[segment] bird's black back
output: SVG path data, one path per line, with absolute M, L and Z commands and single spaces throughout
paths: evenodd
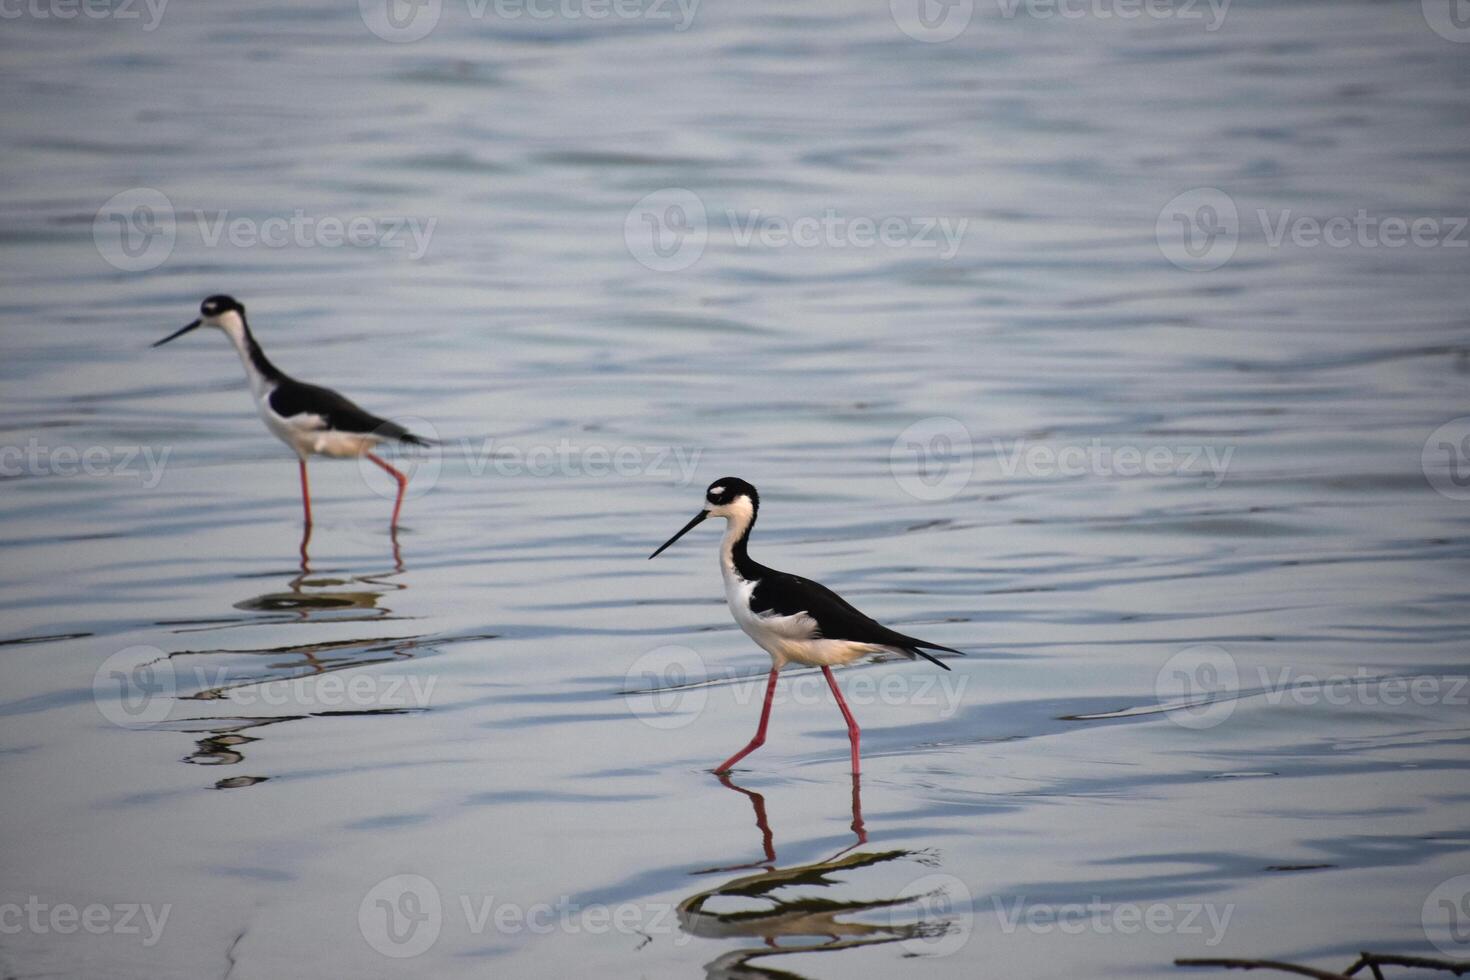
M 339 393 L 327 388 L 302 382 L 284 376 L 269 397 L 271 409 L 286 419 L 301 414 L 320 415 L 329 429 L 343 432 L 372 434 L 416 445 L 428 444 L 400 425 L 373 415 Z
M 897 632 L 875 621 L 826 586 L 806 578 L 756 565 L 751 577 L 758 582 L 751 596 L 752 609 L 756 614 L 787 616 L 805 613 L 816 622 L 821 638 L 882 645 L 901 649 L 930 660 L 947 669 L 948 667 L 921 650 L 925 648 L 955 653 L 959 651 Z

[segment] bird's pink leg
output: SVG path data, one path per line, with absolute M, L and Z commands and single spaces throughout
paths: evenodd
M 390 527 L 396 529 L 407 484 L 407 477 L 381 458 L 370 452 L 365 456 L 393 477 L 398 487 L 394 510 L 390 522 Z
M 834 695 L 847 724 L 851 748 L 852 773 L 857 776 L 860 772 L 860 730 L 844 699 L 829 667 L 823 666 L 822 671 Z
M 717 775 L 729 772 L 735 764 L 764 743 L 778 676 L 778 669 L 773 667 L 769 674 L 759 726 L 754 738 L 741 750 L 713 770 Z
M 310 528 L 313 523 L 308 482 L 306 460 L 302 457 L 299 461 L 299 469 L 306 528 Z

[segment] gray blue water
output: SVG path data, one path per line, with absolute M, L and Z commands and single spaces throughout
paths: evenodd
M 0 975 L 7 977 L 977 977 L 1182 976 L 1174 957 L 1271 956 L 1342 968 L 1359 949 L 1470 956 L 1467 463 L 1470 57 L 1459 22 L 1433 1 L 1192 4 L 1069 3 L 704 3 L 310 2 L 72 8 L 40 0 L 5 17 L 0 329 Z M 724 606 L 710 527 L 650 563 L 645 556 L 693 515 L 707 482 L 733 473 L 762 489 L 756 558 L 822 580 L 886 623 L 969 652 L 950 672 L 897 660 L 839 671 L 865 736 L 862 782 L 848 776 L 846 733 L 817 673 L 787 673 L 766 744 L 724 784 L 707 771 L 753 733 L 767 657 L 734 627 Z M 387 480 L 348 461 L 312 464 L 315 524 L 304 558 L 295 464 L 255 419 L 234 353 L 205 330 L 150 351 L 213 291 L 236 294 L 276 363 L 440 438 L 436 451 L 398 458 L 414 479 L 396 544 L 387 533 Z

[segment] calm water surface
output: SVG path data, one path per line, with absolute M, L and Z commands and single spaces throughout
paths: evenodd
M 1271 236 L 1283 221 L 1426 216 L 1447 240 L 1470 198 L 1470 59 L 1411 3 L 1235 3 L 1213 31 L 1205 18 L 1038 17 L 981 1 L 959 36 L 940 44 L 907 37 L 883 3 L 707 3 L 672 19 L 515 18 L 446 0 L 431 34 L 406 44 L 379 39 L 352 3 L 169 5 L 160 20 L 12 18 L 4 27 L 3 488 L 0 492 L 0 903 L 106 907 L 100 935 L 32 924 L 0 934 L 3 976 L 250 978 L 407 976 L 1048 977 L 1174 975 L 1177 956 L 1279 956 L 1338 966 L 1363 947 L 1435 953 L 1422 919 L 1432 889 L 1470 869 L 1466 671 L 1467 502 L 1431 490 L 1420 459 L 1431 432 L 1463 412 L 1470 374 L 1466 237 L 1401 248 Z M 649 564 L 644 557 L 692 514 L 708 481 L 733 472 L 764 491 L 757 557 L 822 579 L 886 622 L 971 652 L 946 675 L 926 664 L 868 663 L 839 673 L 864 729 L 865 775 L 850 779 L 840 718 L 810 671 L 787 674 L 767 746 L 724 783 L 706 771 L 751 736 L 767 659 L 728 620 L 708 527 Z M 419 459 L 395 550 L 381 476 L 344 461 L 313 465 L 317 524 L 303 558 L 295 466 L 254 417 L 228 344 L 203 333 L 148 351 L 213 291 L 238 294 L 277 363 L 440 436 L 443 452 Z M 899 241 L 785 243 L 782 222 L 901 218 Z M 329 227 L 370 218 L 368 243 L 335 245 Z M 167 919 L 128 933 L 117 917 L 131 904 Z M 304 229 L 267 244 L 249 238 L 271 219 Z

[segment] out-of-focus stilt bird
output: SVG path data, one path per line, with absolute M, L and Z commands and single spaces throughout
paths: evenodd
M 202 326 L 222 330 L 239 353 L 258 411 L 267 428 L 297 454 L 306 525 L 312 524 L 306 460 L 313 455 L 341 458 L 365 457 L 386 471 L 398 485 L 390 526 L 396 530 L 408 477 L 373 452 L 380 443 L 390 441 L 425 447 L 429 442 L 397 424 L 374 416 L 333 390 L 295 380 L 273 366 L 250 331 L 244 306 L 229 295 L 213 295 L 202 301 L 199 318 L 152 345 L 156 348 Z

